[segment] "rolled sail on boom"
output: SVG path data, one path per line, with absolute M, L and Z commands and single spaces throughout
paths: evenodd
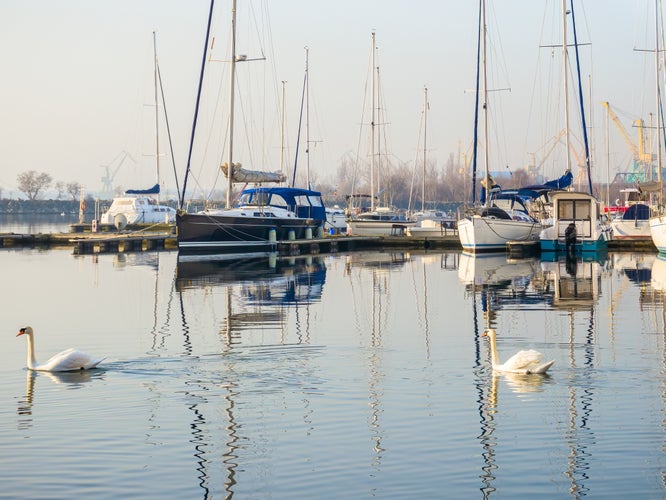
M 271 182 L 278 183 L 286 181 L 286 176 L 280 172 L 272 172 L 249 170 L 242 168 L 240 163 L 233 163 L 233 174 L 232 181 L 240 183 L 260 183 Z M 221 166 L 224 175 L 228 177 L 228 163 L 224 162 Z

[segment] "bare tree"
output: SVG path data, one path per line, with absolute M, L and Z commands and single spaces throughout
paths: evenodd
M 17 177 L 18 189 L 27 195 L 30 200 L 35 200 L 41 192 L 49 187 L 52 182 L 52 176 L 45 172 L 39 173 L 33 170 L 20 173 Z
M 73 181 L 75 182 L 71 182 L 67 183 L 66 188 L 66 192 L 70 195 L 72 200 L 76 200 L 79 196 L 81 191 L 81 184 L 77 182 Z
M 55 183 L 55 188 L 57 192 L 57 198 L 59 201 L 62 197 L 65 191 L 65 183 L 61 181 L 59 181 Z

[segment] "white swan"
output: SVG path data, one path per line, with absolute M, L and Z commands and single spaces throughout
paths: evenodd
M 30 370 L 40 371 L 57 372 L 82 370 L 93 369 L 105 358 L 93 359 L 89 354 L 69 348 L 51 357 L 46 363 L 38 364 L 35 358 L 34 347 L 34 333 L 32 328 L 28 326 L 21 328 L 16 336 L 27 335 L 27 365 Z
M 521 350 L 510 358 L 503 364 L 499 363 L 496 347 L 496 333 L 495 329 L 488 329 L 484 331 L 483 336 L 488 337 L 490 342 L 492 361 L 492 368 L 497 371 L 509 373 L 522 374 L 545 374 L 550 367 L 554 364 L 554 359 L 542 364 L 542 354 L 535 350 Z

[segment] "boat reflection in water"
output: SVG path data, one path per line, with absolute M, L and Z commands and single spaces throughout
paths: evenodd
M 585 257 L 577 256 L 572 258 L 561 254 L 543 252 L 541 259 L 541 270 L 543 278 L 543 288 L 542 292 L 548 299 L 552 307 L 571 311 L 578 310 L 588 310 L 592 313 L 600 293 L 602 273 L 608 261 L 608 256 L 606 252 L 595 252 L 585 253 Z
M 523 400 L 543 397 L 538 394 L 565 382 L 558 376 L 528 376 L 497 373 L 491 370 L 488 351 L 479 341 L 480 326 L 505 328 L 507 335 L 515 335 L 499 315 L 502 310 L 512 311 L 538 308 L 562 310 L 569 322 L 569 366 L 558 365 L 561 370 L 577 370 L 580 378 L 585 381 L 583 390 L 572 383 L 568 387 L 569 426 L 564 430 L 563 439 L 569 451 L 564 473 L 571 481 L 571 491 L 585 491 L 585 474 L 591 459 L 590 444 L 594 439 L 594 430 L 591 426 L 595 400 L 592 380 L 595 361 L 595 312 L 601 288 L 601 281 L 608 261 L 605 253 L 567 259 L 565 255 L 553 255 L 543 254 L 541 260 L 526 260 L 512 261 L 503 255 L 491 256 L 471 256 L 463 253 L 460 260 L 459 280 L 466 285 L 466 292 L 473 294 L 475 313 L 475 337 L 477 344 L 476 382 L 483 464 L 481 473 L 482 491 L 489 493 L 495 490 L 495 481 L 501 468 L 496 448 L 503 430 L 511 426 L 503 416 L 503 408 L 511 408 L 517 398 Z M 576 341 L 574 316 L 582 313 L 589 317 L 584 328 L 584 339 Z M 476 318 L 477 297 L 481 300 L 484 318 Z M 504 393 L 506 401 L 501 405 L 500 393 Z M 553 341 L 547 337 L 544 342 Z
M 499 403 L 499 379 L 503 378 L 511 391 L 519 393 L 538 392 L 546 379 L 538 376 L 535 381 L 508 374 L 499 374 L 491 369 L 490 351 L 480 338 L 484 328 L 497 327 L 498 312 L 507 307 L 522 309 L 527 305 L 538 303 L 541 299 L 533 283 L 535 277 L 539 271 L 538 260 L 534 259 L 508 260 L 505 254 L 474 254 L 463 252 L 460 256 L 458 271 L 458 280 L 465 285 L 465 293 L 471 297 L 473 302 L 474 336 L 476 358 L 475 375 L 480 428 L 479 441 L 481 445 L 483 465 L 480 474 L 482 484 L 481 489 L 486 497 L 496 490 L 494 484 L 499 467 L 496 447 L 498 442 L 499 422 L 497 418 L 500 412 Z M 482 319 L 477 316 L 477 300 L 481 301 Z
M 252 366 L 261 374 L 268 361 L 276 358 L 296 359 L 299 369 L 307 371 L 310 358 L 319 352 L 319 347 L 309 345 L 310 325 L 309 305 L 320 301 L 326 277 L 325 257 L 298 257 L 282 258 L 275 255 L 253 258 L 243 256 L 226 256 L 221 260 L 179 260 L 176 267 L 175 288 L 181 298 L 181 315 L 185 331 L 199 329 L 210 320 L 219 327 L 221 350 L 216 368 L 208 375 L 198 374 L 188 382 L 188 408 L 192 413 L 191 432 L 200 483 L 207 499 L 209 485 L 216 483 L 214 476 L 220 470 L 224 477 L 220 480 L 229 499 L 237 482 L 238 450 L 251 432 L 243 428 L 243 412 L 238 410 L 248 389 L 248 382 L 237 367 L 238 360 L 242 359 L 244 367 Z M 209 412 L 208 394 L 221 388 L 223 396 L 222 411 Z M 209 428 L 225 429 L 224 448 L 215 451 Z M 264 392 L 271 394 L 270 383 L 265 385 L 258 381 Z M 216 306 L 219 301 L 226 312 L 222 315 Z M 211 385 L 208 379 L 218 381 Z M 205 317 L 209 312 L 213 318 Z M 218 359 L 217 355 L 208 359 Z M 273 336 L 277 331 L 279 338 Z M 219 460 L 219 469 L 215 464 Z
M 477 255 L 463 252 L 460 257 L 458 272 L 459 281 L 465 285 L 466 292 L 480 296 L 485 317 L 485 328 L 491 327 L 495 312 L 505 306 L 512 305 L 526 306 L 544 302 L 540 292 L 533 284 L 533 279 L 539 270 L 538 260 L 533 258 L 521 259 L 509 259 L 503 254 L 481 254 Z
M 403 267 L 407 262 L 411 261 L 411 253 L 397 251 L 389 252 L 378 252 L 374 251 L 370 252 L 357 251 L 347 255 L 345 261 L 345 267 L 348 273 L 352 267 L 359 267 L 376 269 L 381 270 L 390 270 L 388 269 Z
M 538 261 L 532 258 L 522 259 L 507 259 L 506 254 L 483 254 L 477 255 L 463 252 L 460 258 L 458 275 L 461 282 L 468 285 L 506 286 L 512 283 L 528 281 L 538 270 Z
M 652 269 L 657 255 L 653 253 L 643 252 L 618 252 L 611 255 L 613 269 L 618 270 L 622 273 L 627 276 L 630 281 L 635 284 L 641 286 L 646 286 L 650 284 L 652 275 Z
M 230 335 L 234 332 L 258 326 L 264 328 L 272 326 L 280 329 L 284 324 L 285 308 L 296 307 L 320 301 L 326 277 L 326 268 L 323 257 L 278 257 L 275 253 L 265 257 L 248 258 L 244 255 L 225 256 L 226 258 L 218 260 L 179 260 L 177 264 L 176 290 L 180 292 L 188 289 L 225 287 L 227 310 L 226 323 L 223 334 Z
M 659 253 L 654 260 L 651 269 L 651 285 L 654 290 L 660 292 L 666 292 L 666 255 Z
M 252 302 L 266 304 L 308 302 L 320 300 L 326 276 L 326 269 L 323 257 L 298 257 L 280 258 L 274 254 L 267 257 L 249 258 L 244 255 L 221 260 L 205 260 L 179 261 L 177 265 L 177 290 L 202 286 L 242 284 L 245 297 Z

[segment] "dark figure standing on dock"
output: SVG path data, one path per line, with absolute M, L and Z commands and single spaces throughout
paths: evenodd
M 571 222 L 565 231 L 565 244 L 566 246 L 567 258 L 574 257 L 575 255 L 575 249 L 577 234 L 575 223 Z

